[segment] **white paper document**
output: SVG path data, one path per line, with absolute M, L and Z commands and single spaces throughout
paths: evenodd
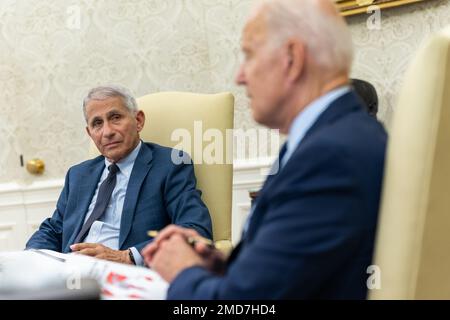
M 80 284 L 80 280 L 86 278 L 95 279 L 100 286 L 101 294 L 101 299 L 145 299 L 158 300 L 165 299 L 169 284 L 154 271 L 148 268 L 128 265 L 98 259 L 74 253 L 64 254 L 48 250 L 29 250 L 25 251 L 0 253 L 0 290 L 40 290 L 49 287 L 63 287 L 70 290 L 77 290 Z

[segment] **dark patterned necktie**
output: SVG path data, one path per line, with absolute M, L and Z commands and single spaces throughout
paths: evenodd
M 99 220 L 105 212 L 111 198 L 112 193 L 115 187 L 117 174 L 120 170 L 118 166 L 113 163 L 108 167 L 109 173 L 106 179 L 102 183 L 99 188 L 99 189 L 94 209 L 86 222 L 75 239 L 73 243 L 78 243 L 82 242 L 85 237 L 88 233 L 94 221 Z

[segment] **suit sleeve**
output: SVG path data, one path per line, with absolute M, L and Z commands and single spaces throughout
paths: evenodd
M 137 244 L 133 246 L 139 253 L 140 255 L 140 253 L 143 249 L 144 248 L 154 240 L 152 239 L 145 241 Z
M 280 299 L 287 297 L 307 298 L 313 296 L 348 261 L 360 243 L 362 230 L 359 220 L 354 216 L 354 212 L 362 212 L 358 198 L 358 183 L 347 157 L 336 150 L 312 147 L 293 160 L 298 162 L 287 164 L 271 188 L 269 201 L 265 201 L 261 208 L 265 213 L 252 239 L 245 242 L 235 260 L 231 262 L 225 276 L 217 276 L 200 267 L 194 267 L 183 270 L 173 281 L 168 292 L 168 299 Z M 254 212 L 254 216 L 261 213 Z
M 70 169 L 65 178 L 65 183 L 63 189 L 57 202 L 56 208 L 51 218 L 47 218 L 40 226 L 38 230 L 34 233 L 27 243 L 26 245 L 26 249 L 44 249 L 53 250 L 58 252 L 62 252 L 62 236 L 63 228 L 62 224 L 63 218 L 65 212 L 69 191 L 69 181 Z
M 183 227 L 195 229 L 200 234 L 207 238 L 212 239 L 212 224 L 209 212 L 201 198 L 201 192 L 196 187 L 196 179 L 193 166 L 190 157 L 188 163 L 174 164 L 166 179 L 164 194 L 165 200 L 165 205 L 170 216 L 172 223 Z M 182 157 L 188 157 L 185 152 Z

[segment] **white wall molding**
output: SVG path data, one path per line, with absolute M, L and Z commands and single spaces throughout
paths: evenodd
M 27 240 L 45 218 L 51 215 L 53 211 L 60 192 L 63 186 L 64 180 L 59 179 L 57 180 L 51 180 L 35 182 L 29 185 L 23 185 L 15 183 L 0 184 L 0 251 L 19 250 L 23 249 Z
M 22 185 L 18 183 L 12 183 L 0 184 L 0 207 L 7 205 L 21 203 L 25 202 L 30 203 L 40 203 L 53 200 L 55 192 L 59 195 L 64 183 L 64 179 L 56 179 L 58 180 L 51 179 L 53 180 L 41 181 L 35 182 L 29 185 Z

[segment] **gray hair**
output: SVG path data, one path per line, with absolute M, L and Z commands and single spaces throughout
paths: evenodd
M 136 113 L 138 110 L 136 99 L 132 95 L 128 89 L 122 86 L 116 85 L 108 85 L 106 86 L 102 86 L 96 87 L 90 90 L 87 95 L 83 100 L 83 110 L 84 116 L 87 122 L 87 118 L 86 105 L 92 100 L 103 100 L 114 97 L 120 97 L 122 100 L 125 107 L 132 113 Z
M 301 40 L 306 46 L 308 51 L 318 65 L 327 71 L 336 72 L 344 72 L 349 73 L 351 68 L 353 57 L 353 45 L 349 28 L 348 28 L 344 19 L 336 11 L 336 17 L 324 10 L 321 6 L 318 0 L 263 0 L 258 8 L 264 8 L 269 30 L 271 45 L 280 46 L 289 38 L 295 38 Z

